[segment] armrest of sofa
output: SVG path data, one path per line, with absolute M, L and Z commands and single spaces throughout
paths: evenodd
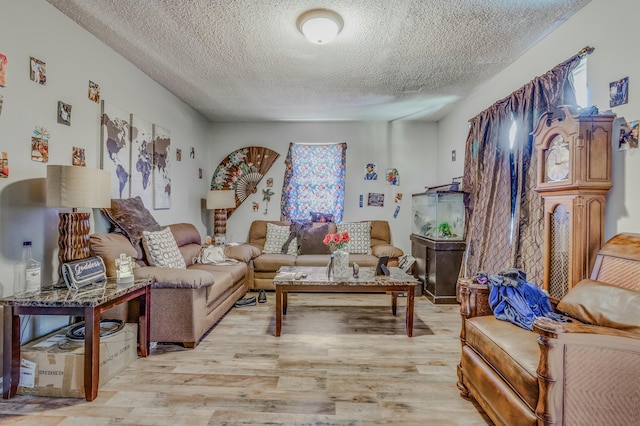
M 164 268 L 164 267 L 147 266 L 134 268 L 133 272 L 136 279 L 152 279 L 152 288 L 189 288 L 194 289 L 202 287 L 210 286 L 214 284 L 214 279 L 213 275 L 206 271 L 197 269 Z
M 262 251 L 255 246 L 251 244 L 242 244 L 235 246 L 225 246 L 224 251 L 225 256 L 229 258 L 241 261 L 247 263 L 252 259 L 261 255 Z
M 371 247 L 372 254 L 377 257 L 387 256 L 391 259 L 394 258 L 398 258 L 404 255 L 404 252 L 400 249 L 394 246 L 387 244 L 378 244 Z

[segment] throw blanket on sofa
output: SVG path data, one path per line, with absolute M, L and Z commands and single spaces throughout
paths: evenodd
M 510 268 L 495 275 L 488 276 L 484 273 L 479 273 L 476 279 L 480 282 L 486 281 L 490 288 L 489 303 L 496 318 L 501 320 L 508 321 L 525 329 L 532 330 L 532 325 L 536 317 L 544 316 L 559 321 L 567 321 L 562 316 L 554 313 L 547 295 L 537 285 L 526 281 L 526 274 L 522 271 L 514 268 Z

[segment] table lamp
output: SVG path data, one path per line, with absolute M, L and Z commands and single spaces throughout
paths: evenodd
M 235 191 L 231 190 L 210 190 L 207 195 L 206 203 L 207 209 L 214 209 L 214 237 L 218 237 L 222 242 L 226 241 L 226 235 L 227 209 L 236 207 Z
M 111 199 L 110 191 L 111 175 L 108 171 L 92 168 L 78 166 L 48 165 L 47 170 L 46 195 L 46 207 L 54 207 L 71 208 L 72 212 L 59 213 L 59 249 L 58 258 L 60 271 L 63 263 L 90 257 L 89 239 L 90 225 L 90 213 L 83 213 L 77 212 L 77 208 L 109 208 Z

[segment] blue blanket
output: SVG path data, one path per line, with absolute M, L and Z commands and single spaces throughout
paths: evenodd
M 479 282 L 486 281 L 490 288 L 489 303 L 494 314 L 497 319 L 508 321 L 525 329 L 532 330 L 532 326 L 536 317 L 548 317 L 557 321 L 567 321 L 561 315 L 554 313 L 547 295 L 536 285 L 527 281 L 525 272 L 512 268 L 487 277 L 484 273 L 479 273 L 477 278 Z

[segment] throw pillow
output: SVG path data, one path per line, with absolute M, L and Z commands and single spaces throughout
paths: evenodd
M 186 264 L 179 249 L 171 230 L 167 227 L 159 231 L 152 232 L 146 231 L 142 231 L 142 242 L 149 264 L 153 266 L 186 269 Z
M 145 207 L 141 198 L 138 196 L 134 198 L 124 199 L 111 199 L 111 209 L 103 209 L 101 210 L 114 227 L 119 229 L 124 233 L 134 246 L 141 240 L 143 231 L 157 231 L 161 229 L 160 226 L 151 214 Z
M 326 234 L 329 233 L 329 229 L 328 224 L 323 224 L 323 225 L 311 228 L 304 231 L 298 238 L 299 254 L 303 255 L 310 254 L 330 254 L 331 252 L 329 246 L 324 244 L 323 240 Z
M 640 294 L 636 291 L 601 282 L 585 279 L 580 282 L 559 301 L 556 309 L 583 322 L 605 327 L 609 327 L 640 334 Z
M 351 240 L 345 245 L 344 250 L 351 254 L 371 254 L 371 224 L 370 220 L 365 222 L 337 223 L 337 232 L 340 234 L 347 230 Z
M 289 238 L 290 230 L 290 226 L 283 226 L 267 223 L 267 231 L 265 244 L 263 250 L 264 253 L 278 254 L 282 253 L 283 246 Z M 295 238 L 290 241 L 286 254 L 293 255 L 297 255 L 297 243 Z

